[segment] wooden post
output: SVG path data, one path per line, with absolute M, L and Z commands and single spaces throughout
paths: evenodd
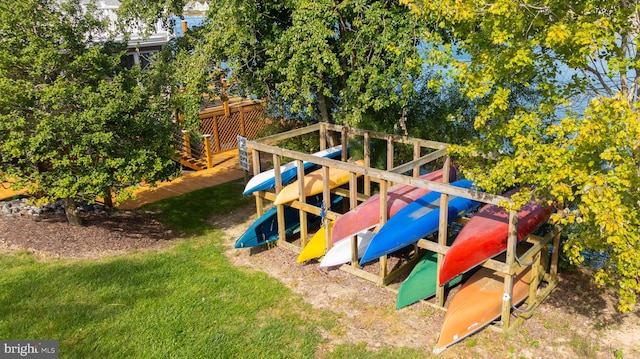
M 192 157 L 190 141 L 190 139 L 188 135 L 186 130 L 182 130 L 183 143 L 184 151 L 184 155 L 187 157 Z
M 357 176 L 354 172 L 350 172 L 349 183 L 349 199 L 350 209 L 352 210 L 356 208 L 358 204 L 357 197 Z M 357 268 L 359 264 L 358 251 L 357 236 L 352 236 L 351 241 L 351 248 L 352 258 L 351 263 L 352 267 Z
M 277 213 L 278 233 L 279 239 L 282 243 L 286 241 L 285 221 L 284 210 L 284 205 L 280 204 L 281 205 L 277 205 Z M 280 169 L 281 164 L 280 158 L 277 154 L 273 154 L 273 160 L 274 172 L 276 188 L 276 194 L 282 190 L 282 181 Z
M 421 152 L 421 147 L 419 143 L 414 143 L 413 154 L 413 160 L 417 160 L 420 158 Z M 420 175 L 420 166 L 417 166 L 413 168 L 412 176 L 415 177 L 419 177 Z M 416 257 L 420 255 L 419 247 L 417 242 L 415 243 L 414 244 L 414 251 L 413 256 Z M 442 183 L 448 183 L 448 176 L 446 176 L 447 181 Z M 440 267 L 440 262 L 438 262 L 438 271 Z
M 387 170 L 391 170 L 394 166 L 394 144 L 393 139 L 390 135 L 387 139 Z
M 320 150 L 325 150 L 327 147 L 327 126 L 321 123 L 319 134 Z
M 183 36 L 187 33 L 188 29 L 188 24 L 186 20 L 183 20 L 181 24 L 181 28 Z
M 240 116 L 239 114 L 240 128 L 240 135 L 244 137 L 246 137 L 246 131 L 245 116 L 245 112 L 244 107 L 242 104 L 239 106 L 239 110 Z
M 530 305 L 535 305 L 537 294 L 537 290 L 539 285 L 541 281 L 541 278 L 544 273 L 544 269 L 542 269 L 542 251 L 547 249 L 544 245 L 536 255 L 536 258 L 531 268 L 531 278 L 529 286 L 529 295 L 526 302 Z
M 380 211 L 379 215 L 380 223 L 379 229 L 386 223 L 388 219 L 387 214 L 387 197 L 388 183 L 385 179 L 380 182 Z M 382 284 L 387 274 L 387 254 L 379 258 L 380 266 L 380 278 Z
M 330 189 L 328 183 L 329 182 L 330 168 L 327 166 L 322 166 L 323 190 L 323 202 L 325 207 L 325 211 L 329 211 L 331 207 L 331 202 Z M 329 235 L 329 222 L 330 222 L 329 218 L 325 216 L 322 220 L 324 226 L 325 234 L 325 247 L 327 250 L 331 248 L 331 239 Z
M 258 150 L 252 149 L 252 161 L 253 163 L 252 167 L 254 176 L 258 175 L 261 171 L 260 158 L 260 153 Z M 257 218 L 258 218 L 264 214 L 264 206 L 263 197 L 257 194 L 255 194 Z
M 421 151 L 421 147 L 419 143 L 414 143 L 413 156 L 413 160 L 416 160 L 420 158 Z M 420 166 L 416 166 L 413 170 L 413 177 L 419 177 L 420 175 Z M 447 178 L 448 180 L 448 175 Z
M 551 256 L 550 271 L 549 273 L 550 277 L 550 281 L 555 281 L 557 277 L 558 269 L 559 255 L 560 247 L 559 249 L 560 241 L 560 236 L 561 230 L 556 225 L 556 233 L 554 237 L 552 247 L 553 245 L 553 251 Z
M 221 151 L 221 147 L 219 137 L 219 132 L 217 116 L 213 115 L 213 130 L 214 144 L 215 152 L 219 152 Z
M 449 195 L 442 192 L 440 199 L 439 231 L 438 232 L 438 244 L 442 246 L 447 246 L 448 226 L 448 207 Z M 438 284 L 436 287 L 436 304 L 440 307 L 444 307 L 444 286 L 441 286 L 439 282 L 439 274 L 444 256 L 442 253 L 438 253 L 437 260 L 436 283 Z M 444 163 L 442 181 L 444 183 L 449 183 L 449 170 L 450 158 L 446 155 Z
M 305 203 L 306 201 L 304 185 L 305 185 L 304 176 L 305 175 L 303 161 L 301 160 L 297 160 L 297 170 L 299 197 L 299 202 Z M 306 211 L 300 210 L 299 209 L 301 248 L 303 248 L 307 243 L 308 231 Z
M 225 116 L 230 116 L 230 111 L 229 102 L 228 98 L 223 101 L 223 107 Z
M 210 169 L 213 167 L 213 159 L 210 142 L 211 135 L 209 134 L 205 134 L 204 136 L 203 134 L 204 140 L 206 157 L 207 161 L 207 168 Z
M 364 146 L 363 150 L 364 154 L 364 165 L 367 167 L 371 167 L 370 150 L 370 134 L 368 131 L 364 133 L 363 143 L 364 141 Z M 366 196 L 371 196 L 371 182 L 370 178 L 367 174 L 364 178 L 364 187 L 363 191 Z
M 504 292 L 502 306 L 501 317 L 504 331 L 508 331 L 510 324 L 510 317 L 511 313 L 514 276 L 512 273 L 505 273 L 504 284 Z M 507 268 L 512 268 L 515 261 L 515 246 L 517 242 L 517 232 L 518 212 L 514 210 L 509 210 L 509 232 L 507 244 L 506 261 Z
M 344 126 L 342 129 L 341 138 L 342 152 L 341 157 L 343 162 L 346 162 L 348 158 L 348 127 Z

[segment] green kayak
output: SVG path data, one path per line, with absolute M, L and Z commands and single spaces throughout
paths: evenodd
M 436 294 L 437 264 L 437 254 L 433 252 L 428 251 L 415 266 L 410 274 L 400 287 L 398 293 L 396 305 L 396 309 L 402 308 L 423 299 L 431 297 Z M 445 285 L 445 289 L 458 284 L 461 280 L 462 276 L 458 276 Z

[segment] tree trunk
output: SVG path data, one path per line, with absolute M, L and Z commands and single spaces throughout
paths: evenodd
M 110 208 L 113 207 L 113 200 L 111 191 L 111 187 L 107 187 L 105 191 L 104 198 L 104 204 L 105 206 Z
M 331 119 L 330 112 L 330 108 L 326 98 L 324 95 L 322 87 L 317 92 L 318 106 L 320 111 L 321 117 L 321 122 L 332 123 L 334 122 Z M 337 145 L 338 141 L 336 136 L 329 135 L 327 140 L 330 147 Z
M 64 206 L 66 215 L 68 222 L 72 225 L 78 226 L 82 225 L 82 219 L 79 214 L 75 200 L 72 198 L 64 198 Z

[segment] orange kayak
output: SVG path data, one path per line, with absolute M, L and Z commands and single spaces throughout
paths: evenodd
M 437 344 L 433 352 L 438 355 L 448 347 L 479 331 L 501 316 L 502 304 L 504 293 L 504 278 L 496 272 L 486 268 L 482 268 L 467 280 L 453 298 L 447 310 Z M 531 267 L 527 267 L 514 278 L 512 298 L 512 303 L 516 304 L 522 302 L 529 295 L 529 284 L 531 280 Z
M 305 193 L 305 197 L 317 194 L 322 193 L 324 184 L 323 175 L 323 170 L 319 169 L 308 174 L 303 177 Z M 283 188 L 279 193 L 274 201 L 274 205 L 284 204 L 299 199 L 299 180 L 296 180 Z M 329 178 L 326 180 L 330 189 L 336 188 L 349 182 L 349 171 L 338 169 L 333 169 L 329 168 Z M 355 164 L 363 165 L 363 161 L 355 161 Z

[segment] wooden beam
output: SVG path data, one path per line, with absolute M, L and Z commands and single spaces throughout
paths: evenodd
M 295 137 L 309 133 L 315 132 L 320 128 L 320 124 L 314 124 L 309 126 L 280 133 L 254 140 L 254 142 L 258 142 L 264 144 L 273 144 L 289 138 Z
M 337 160 L 315 156 L 281 148 L 267 145 L 253 141 L 247 141 L 248 148 L 281 155 L 286 157 L 308 161 L 321 165 L 357 173 L 366 176 L 370 176 L 390 182 L 412 185 L 416 187 L 429 189 L 433 191 L 466 198 L 485 203 L 499 205 L 503 203 L 508 204 L 513 204 L 510 198 L 458 187 L 447 184 L 412 177 L 368 167 L 362 166 L 348 162 L 342 162 Z
M 299 160 L 296 160 L 297 166 L 298 189 L 300 194 L 299 198 L 299 202 L 304 204 L 306 201 L 304 186 L 304 181 L 303 179 L 305 174 L 303 161 Z M 303 248 L 307 243 L 308 231 L 307 220 L 307 216 L 305 210 L 299 210 L 300 232 L 300 239 L 301 237 L 300 247 Z
M 447 149 L 441 149 L 430 153 L 426 155 L 416 159 L 393 168 L 389 170 L 389 172 L 398 173 L 403 173 L 414 169 L 413 177 L 417 177 L 420 175 L 416 175 L 416 169 L 419 174 L 419 167 L 426 164 L 443 157 L 447 154 Z
M 345 264 L 341 266 L 340 265 L 339 269 L 363 279 L 367 280 L 374 283 L 378 285 L 381 284 L 381 278 L 378 276 L 372 273 L 370 273 L 359 268 L 350 266 L 350 265 Z
M 363 140 L 364 146 L 363 150 L 364 154 L 364 164 L 367 168 L 371 167 L 370 150 L 370 135 L 367 130 L 363 135 Z M 363 191 L 365 195 L 370 196 L 371 194 L 371 180 L 369 176 L 365 175 L 364 180 L 364 191 Z
M 428 140 L 414 138 L 407 136 L 395 135 L 389 135 L 389 134 L 371 131 L 350 127 L 349 132 L 354 135 L 363 135 L 369 131 L 371 137 L 386 140 L 390 136 L 394 142 L 399 143 L 409 144 L 413 144 L 417 143 L 424 147 L 435 149 L 439 149 L 448 147 L 449 145 L 446 143 Z M 332 124 L 326 124 L 327 128 L 334 131 L 340 132 L 343 126 Z
M 277 205 L 276 210 L 277 210 L 277 214 L 278 234 L 280 242 L 286 242 L 286 228 L 284 212 L 284 205 Z M 273 161 L 275 181 L 276 189 L 276 193 L 279 193 L 282 189 L 282 181 L 280 169 L 281 163 L 280 158 L 277 154 L 273 154 Z
M 343 127 L 341 135 L 341 141 L 343 152 L 342 150 L 341 159 L 345 163 L 348 159 L 348 134 L 349 128 L 347 127 Z
M 358 204 L 357 195 L 357 177 L 355 173 L 350 173 L 349 180 L 349 197 L 350 205 L 349 207 L 351 211 L 356 208 Z M 357 236 L 352 236 L 351 241 L 352 260 L 351 261 L 353 267 L 357 267 L 359 263 L 358 253 L 358 249 Z
M 387 141 L 387 167 L 386 165 L 387 170 L 391 170 L 394 166 L 394 144 L 393 140 L 391 136 L 388 136 Z
M 506 274 L 504 278 L 504 291 L 501 314 L 501 320 L 505 329 L 508 330 L 510 325 L 511 309 L 513 302 L 513 290 L 514 274 Z M 518 212 L 514 210 L 509 210 L 509 225 L 506 258 L 506 265 L 511 268 L 515 261 L 515 248 L 517 241 L 517 234 Z
M 443 193 L 440 197 L 439 224 L 438 237 L 438 245 L 447 247 L 448 225 L 448 206 L 449 196 Z M 438 252 L 437 258 L 436 283 L 438 284 L 436 287 L 436 304 L 444 307 L 444 294 L 445 296 L 444 286 L 439 285 L 439 275 L 441 266 L 444 259 L 444 255 Z M 448 183 L 449 175 L 450 158 L 446 156 L 444 163 L 442 179 L 443 183 Z
M 387 216 L 388 212 L 387 207 L 388 206 L 387 199 L 387 195 L 388 185 L 386 181 L 380 182 L 380 188 L 379 197 L 380 201 L 379 224 L 380 222 L 379 228 L 381 228 L 388 220 Z M 383 282 L 383 278 L 387 277 L 387 255 L 383 255 L 383 256 L 379 258 L 380 270 L 380 274 L 381 282 Z
M 414 144 L 413 152 L 414 152 L 413 156 L 413 160 L 416 161 L 421 158 L 421 146 L 417 143 Z M 420 173 L 420 165 L 413 167 L 413 177 L 419 177 Z

